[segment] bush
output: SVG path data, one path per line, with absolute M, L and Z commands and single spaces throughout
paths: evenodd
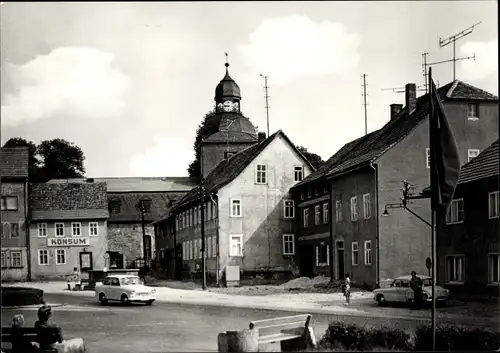
M 2 300 L 1 307 L 13 306 L 34 305 L 40 305 L 44 303 L 43 296 L 43 290 L 38 289 L 34 288 L 18 287 L 2 287 Z
M 394 349 L 407 350 L 411 349 L 411 338 L 409 334 L 402 330 L 398 329 L 393 329 L 384 327 L 380 329 L 371 329 L 359 327 L 355 325 L 347 325 L 342 322 L 331 322 L 325 334 L 319 343 L 320 347 L 328 349 L 335 349 L 358 350 L 360 351 L 367 350 L 377 347 L 387 349 Z
M 492 351 L 500 349 L 500 333 L 478 328 L 471 330 L 449 325 L 439 325 L 436 329 L 436 345 L 435 349 L 438 351 Z M 428 351 L 432 350 L 432 325 L 420 326 L 415 333 L 415 349 L 421 351 Z

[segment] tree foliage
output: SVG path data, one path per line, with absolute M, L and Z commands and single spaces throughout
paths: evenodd
M 209 127 L 207 121 L 211 118 L 216 114 L 215 110 L 211 110 L 206 114 L 199 125 L 197 129 L 195 141 L 193 146 L 195 154 L 195 158 L 189 165 L 187 170 L 190 177 L 201 177 L 201 144 L 203 136 L 209 132 Z
M 29 180 L 35 182 L 44 182 L 56 178 L 74 178 L 83 177 L 85 172 L 84 163 L 85 158 L 81 148 L 72 143 L 60 138 L 43 141 L 37 146 L 32 142 L 19 137 L 15 137 L 8 140 L 3 147 L 23 147 L 25 146 L 29 148 Z
M 312 165 L 315 169 L 318 169 L 324 165 L 325 163 L 320 156 L 314 153 L 308 151 L 306 147 L 298 146 L 297 148 L 307 159 Z

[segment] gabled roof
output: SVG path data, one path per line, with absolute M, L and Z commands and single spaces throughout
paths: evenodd
M 458 182 L 458 184 L 462 184 L 499 175 L 499 140 L 497 140 L 472 160 L 461 167 Z
M 296 189 L 318 179 L 333 177 L 341 173 L 345 173 L 374 161 L 403 139 L 428 116 L 429 111 L 428 102 L 428 93 L 417 99 L 416 108 L 407 116 L 407 107 L 401 110 L 396 118 L 390 121 L 380 129 L 346 144 L 333 156 L 329 159 L 323 167 L 310 175 L 301 182 L 295 185 L 292 189 Z M 437 89 L 442 100 L 467 100 L 498 101 L 498 97 L 460 81 L 457 80 Z
M 316 170 L 296 147 L 281 129 L 261 142 L 245 149 L 232 156 L 227 160 L 220 162 L 209 174 L 205 179 L 205 187 L 207 195 L 215 192 L 232 181 L 275 139 L 281 135 L 304 160 L 312 170 Z M 173 206 L 172 211 L 180 208 L 199 200 L 198 192 L 198 188 L 194 188 L 183 198 Z
M 14 147 L 12 148 L 0 148 L 0 176 L 3 178 L 28 178 L 29 162 L 29 147 Z
M 197 183 L 197 178 L 185 177 L 110 177 L 106 178 L 92 178 L 94 182 L 105 182 L 107 185 L 107 193 L 122 193 L 133 192 L 137 193 L 144 192 L 186 192 L 192 189 Z M 52 184 L 73 183 L 88 183 L 89 178 L 80 178 L 78 179 L 53 179 L 48 182 Z

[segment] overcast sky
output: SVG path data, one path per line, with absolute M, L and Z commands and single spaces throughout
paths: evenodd
M 188 165 L 194 157 L 193 146 L 196 129 L 205 113 L 212 108 L 215 88 L 224 75 L 225 51 L 229 54 L 230 74 L 240 86 L 242 94 L 241 109 L 262 132 L 266 128 L 262 74 L 269 76 L 270 114 L 271 133 L 281 128 L 295 144 L 303 146 L 327 159 L 347 142 L 364 134 L 364 112 L 362 102 L 361 74 L 367 73 L 368 107 L 368 131 L 378 129 L 389 120 L 389 103 L 404 103 L 404 94 L 381 89 L 402 86 L 410 82 L 422 85 L 422 53 L 427 50 L 429 62 L 452 59 L 452 46 L 439 48 L 439 38 L 449 37 L 482 20 L 471 34 L 457 41 L 457 57 L 476 55 L 476 59 L 457 62 L 457 78 L 498 95 L 498 61 L 497 4 L 493 1 L 446 1 L 354 2 L 253 2 L 29 3 L 2 3 L 1 8 L 1 128 L 2 145 L 9 137 L 19 136 L 35 142 L 60 137 L 76 143 L 85 152 L 87 176 L 184 176 Z M 452 63 L 436 65 L 432 73 L 441 86 L 452 80 Z

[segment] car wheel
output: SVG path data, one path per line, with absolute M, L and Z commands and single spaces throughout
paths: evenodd
M 386 304 L 386 300 L 384 296 L 385 295 L 379 294 L 378 294 L 376 299 L 378 303 L 380 306 L 384 306 Z
M 146 303 L 146 305 L 151 306 L 153 304 L 154 300 L 148 300 Z
M 122 294 L 121 298 L 121 302 L 124 304 L 130 304 L 129 300 L 127 296 L 128 295 Z
M 108 301 L 104 293 L 101 293 L 99 296 L 99 300 L 101 304 L 101 305 L 105 305 L 109 302 Z

